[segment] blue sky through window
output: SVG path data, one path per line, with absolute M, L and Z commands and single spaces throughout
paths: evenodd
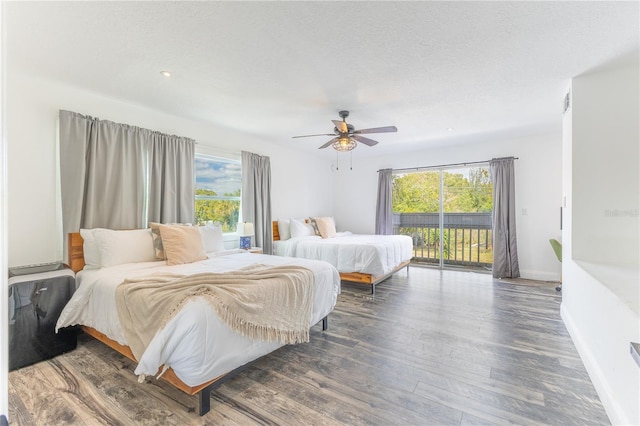
M 220 196 L 227 194 L 231 194 L 238 190 L 241 190 L 241 166 L 240 161 L 207 156 L 197 155 L 195 159 L 196 171 L 196 189 L 206 189 L 215 191 Z

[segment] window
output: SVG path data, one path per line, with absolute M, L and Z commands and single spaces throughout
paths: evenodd
M 195 219 L 197 224 L 203 225 L 210 221 L 220 223 L 224 232 L 235 232 L 239 217 L 241 194 L 241 161 L 196 154 L 195 159 L 196 170 L 195 199 Z
M 394 225 L 394 233 L 408 235 L 414 239 L 414 262 L 446 266 L 459 266 L 485 269 L 491 267 L 493 260 L 491 213 L 493 200 L 492 185 L 487 167 L 463 167 L 394 174 L 393 179 L 392 204 Z

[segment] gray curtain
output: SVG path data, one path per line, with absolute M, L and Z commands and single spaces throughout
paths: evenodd
M 194 218 L 194 145 L 194 140 L 165 135 L 154 131 L 98 119 L 73 112 L 61 110 L 59 114 L 60 169 L 64 243 L 66 252 L 66 235 L 79 229 L 101 227 L 113 229 L 126 229 L 146 227 L 148 218 L 170 222 L 193 222 Z
M 241 154 L 242 176 L 242 191 L 241 195 L 242 215 L 244 221 L 254 223 L 254 230 L 255 234 L 253 241 L 255 245 L 262 248 L 265 254 L 272 254 L 272 242 L 273 236 L 271 214 L 271 200 L 270 193 L 271 189 L 270 166 L 270 159 L 266 156 L 262 156 L 242 150 Z
M 515 188 L 514 157 L 493 159 L 490 162 L 490 174 L 493 187 L 493 211 L 492 215 L 493 237 L 493 251 L 494 255 L 493 266 L 493 278 L 515 278 L 520 276 L 517 253 L 515 198 Z
M 147 154 L 143 135 L 133 127 L 108 121 L 103 121 L 76 113 L 60 110 L 59 117 L 61 195 L 63 221 L 63 231 L 65 236 L 70 232 L 75 232 L 82 228 L 102 227 L 115 229 L 138 228 L 146 225 L 144 216 L 145 200 L 145 171 L 141 165 L 146 163 Z
M 379 171 L 378 180 L 378 187 L 375 224 L 375 233 L 379 235 L 389 235 L 393 233 L 392 212 L 392 169 L 384 169 Z
M 149 184 L 148 213 L 147 217 L 149 222 L 170 223 L 193 223 L 195 219 L 195 203 L 194 199 L 195 189 L 195 173 L 194 169 L 195 157 L 195 143 L 192 139 L 153 132 L 150 139 L 149 154 Z

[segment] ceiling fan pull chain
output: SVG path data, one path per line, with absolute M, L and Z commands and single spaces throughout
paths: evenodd
M 353 151 L 350 151 L 350 170 L 352 170 L 352 159 Z
M 340 170 L 339 169 L 339 164 L 338 151 L 336 151 L 336 171 Z

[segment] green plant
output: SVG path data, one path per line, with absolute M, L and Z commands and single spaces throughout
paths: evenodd
M 550 239 L 549 241 L 556 256 L 559 261 L 562 262 L 562 245 L 558 240 L 554 239 Z M 562 289 L 562 284 L 560 284 L 560 285 L 556 287 L 556 291 L 561 291 Z M 560 278 L 560 282 L 562 282 L 562 275 Z
M 562 262 L 562 245 L 558 240 L 554 239 L 550 239 L 549 241 L 556 256 L 559 261 Z

